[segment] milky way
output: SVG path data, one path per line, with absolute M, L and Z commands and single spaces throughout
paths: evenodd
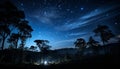
M 74 44 L 73 44 L 76 39 L 81 37 L 85 39 L 87 41 L 89 37 L 90 36 L 94 36 L 93 29 L 95 29 L 98 24 L 103 24 L 108 25 L 113 32 L 117 35 L 120 35 L 120 31 L 118 31 L 120 28 L 120 9 L 119 0 L 11 0 L 13 3 L 21 9 L 25 11 L 27 21 L 28 19 L 30 23 L 30 24 L 34 30 L 32 33 L 32 38 L 27 41 L 27 46 L 35 45 L 35 43 L 33 41 L 36 39 L 45 39 L 50 41 L 50 45 L 52 46 L 52 49 L 63 48 L 70 47 L 74 47 Z

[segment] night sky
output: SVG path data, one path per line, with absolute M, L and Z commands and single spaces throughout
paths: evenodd
M 95 29 L 98 24 L 108 25 L 110 29 L 116 36 L 120 35 L 120 4 L 119 0 L 11 0 L 17 7 L 25 11 L 26 19 L 27 19 L 34 30 L 32 33 L 32 38 L 28 39 L 26 46 L 36 45 L 35 44 L 33 41 L 36 39 L 42 39 L 49 40 L 52 47 L 52 49 L 74 47 L 74 41 L 78 38 L 83 38 L 87 41 L 90 36 L 94 36 L 93 29 Z M 94 37 L 94 39 L 97 39 L 97 37 Z

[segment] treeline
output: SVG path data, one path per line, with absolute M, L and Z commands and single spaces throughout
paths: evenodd
M 25 45 L 27 39 L 32 37 L 31 33 L 33 30 L 31 26 L 30 27 L 29 23 L 30 22 L 25 19 L 25 15 L 24 11 L 23 11 L 19 9 L 13 4 L 9 1 L 5 1 L 7 2 L 0 4 L 0 36 L 1 50 L 3 50 L 6 43 L 9 43 L 9 47 L 18 48 L 18 44 L 19 46 L 19 48 L 23 49 Z
M 28 50 L 28 49 L 34 51 L 38 48 L 35 46 L 30 46 L 30 48 L 25 47 L 25 46 L 27 39 L 32 37 L 32 34 L 31 34 L 33 30 L 33 28 L 29 25 L 29 21 L 25 19 L 25 15 L 24 11 L 19 9 L 13 4 L 9 1 L 5 1 L 7 2 L 0 4 L 0 45 L 1 43 L 0 49 L 3 50 L 4 50 L 5 46 L 9 45 L 8 48 L 9 49 L 18 49 L 25 50 L 23 49 Z M 41 51 L 48 51 L 46 50 L 50 49 L 51 46 L 48 45 L 49 41 L 47 40 L 36 40 L 34 41 L 38 47 Z
M 115 36 L 109 28 L 108 26 L 104 25 L 98 25 L 96 29 L 93 30 L 94 34 L 95 32 L 95 38 L 96 36 L 101 38 L 101 42 L 104 44 L 102 44 L 103 46 L 108 43 L 111 38 L 115 37 Z M 90 36 L 88 40 L 88 42 L 86 42 L 84 38 L 78 38 L 75 42 L 74 44 L 76 45 L 74 46 L 80 49 L 87 47 L 85 46 L 94 47 L 101 46 L 100 42 L 99 42 L 92 38 L 94 37 Z

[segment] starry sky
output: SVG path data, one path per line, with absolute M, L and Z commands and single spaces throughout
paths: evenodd
M 87 41 L 90 36 L 94 36 L 93 29 L 95 29 L 98 24 L 108 25 L 111 30 L 115 33 L 116 36 L 120 35 L 120 1 L 118 0 L 11 0 L 16 6 L 25 12 L 26 18 L 27 19 L 34 30 L 32 33 L 32 38 L 28 39 L 26 46 L 36 45 L 35 44 L 33 41 L 37 39 L 42 39 L 49 40 L 52 47 L 52 49 L 65 48 L 75 47 L 74 46 L 74 41 L 78 38 L 83 38 Z M 97 37 L 95 37 L 93 38 L 97 39 Z

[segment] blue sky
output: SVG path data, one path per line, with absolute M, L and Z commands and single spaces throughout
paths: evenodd
M 49 40 L 52 47 L 52 49 L 65 48 L 74 47 L 74 41 L 78 38 L 83 38 L 87 41 L 90 36 L 94 36 L 93 29 L 95 29 L 97 25 L 102 24 L 108 25 L 113 32 L 117 35 L 119 35 L 120 33 L 118 30 L 119 30 L 120 23 L 119 18 L 120 20 L 119 14 L 120 16 L 120 12 L 119 7 L 120 9 L 119 1 L 117 0 L 110 0 L 112 1 L 104 0 L 12 0 L 13 3 L 21 9 L 25 11 L 26 16 L 26 20 L 27 19 L 34 30 L 32 33 L 32 38 L 28 39 L 26 46 L 28 46 L 35 45 L 34 40 L 38 39 L 42 39 Z M 99 38 L 95 37 L 93 38 L 97 39 Z

